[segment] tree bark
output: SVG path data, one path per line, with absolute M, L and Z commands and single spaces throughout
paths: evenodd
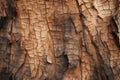
M 0 0 L 0 80 L 120 80 L 120 33 L 119 35 L 120 29 L 120 10 L 119 6 L 120 2 L 119 0 Z

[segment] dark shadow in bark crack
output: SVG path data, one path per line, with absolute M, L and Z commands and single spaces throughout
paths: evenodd
M 68 64 L 68 60 L 67 55 L 63 55 L 58 57 L 56 62 L 57 66 L 56 73 L 55 78 L 56 76 L 56 80 L 62 80 L 66 71 L 67 71 L 69 63 Z
M 8 68 L 3 68 L 1 72 L 0 70 L 0 80 L 13 80 L 11 74 L 12 73 L 7 72 L 6 69 Z
M 8 10 L 8 16 L 12 19 L 17 17 L 18 15 L 15 5 L 15 1 L 13 0 L 7 0 Z
M 0 16 L 0 29 L 5 29 L 7 25 L 8 21 L 8 17 L 6 16 Z

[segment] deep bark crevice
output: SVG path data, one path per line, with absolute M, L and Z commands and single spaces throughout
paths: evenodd
M 72 1 L 66 0 L 29 0 L 31 1 L 25 0 L 0 0 L 0 79 L 5 80 L 120 80 L 120 56 L 119 52 L 120 42 L 120 36 L 119 31 L 120 33 L 119 24 L 120 20 L 119 19 L 119 0 L 70 0 Z

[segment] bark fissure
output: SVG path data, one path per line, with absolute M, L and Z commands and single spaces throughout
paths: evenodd
M 0 0 L 0 79 L 5 80 L 120 80 L 120 54 L 119 46 L 120 36 L 119 32 L 120 28 L 119 24 L 120 20 L 119 15 L 119 0 L 61 0 L 34 0 L 30 1 L 26 0 Z

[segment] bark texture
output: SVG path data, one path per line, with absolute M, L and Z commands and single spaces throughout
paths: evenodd
M 120 80 L 120 32 L 120 0 L 0 0 L 0 80 Z

